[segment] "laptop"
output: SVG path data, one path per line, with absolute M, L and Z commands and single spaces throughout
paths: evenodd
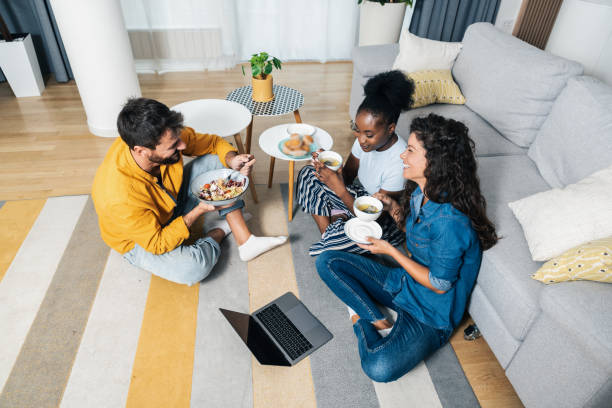
M 249 315 L 221 308 L 219 309 L 261 365 L 292 366 L 315 351 L 334 337 L 331 333 L 306 307 L 293 293 L 288 292 Z

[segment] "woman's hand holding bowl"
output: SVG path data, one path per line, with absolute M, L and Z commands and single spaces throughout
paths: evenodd
M 377 192 L 372 195 L 383 203 L 383 211 L 387 211 L 389 213 L 396 223 L 400 222 L 401 218 L 402 210 L 399 204 L 396 200 L 392 198 L 388 195 L 383 193 Z
M 314 162 L 317 161 L 317 160 L 319 153 L 323 152 L 324 150 L 325 149 L 319 148 L 318 150 L 312 153 L 312 157 L 311 164 L 314 165 Z
M 317 160 L 313 160 L 312 164 L 315 169 L 315 176 L 335 193 L 338 195 L 346 189 L 342 175 L 342 167 L 336 173 L 330 169 L 325 165 Z
M 394 248 L 388 241 L 371 237 L 367 237 L 366 239 L 372 244 L 356 244 L 361 248 L 369 251 L 374 254 L 385 254 L 390 255 Z

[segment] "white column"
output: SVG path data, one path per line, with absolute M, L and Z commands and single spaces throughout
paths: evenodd
M 141 96 L 129 40 L 122 14 L 119 0 L 51 0 L 51 4 L 85 110 L 89 129 L 94 135 L 108 137 L 118 137 L 116 125 L 117 115 L 128 98 Z

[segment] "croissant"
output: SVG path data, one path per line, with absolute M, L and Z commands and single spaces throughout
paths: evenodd
M 292 138 L 288 140 L 283 144 L 289 149 L 297 149 L 302 145 L 302 141 L 299 138 L 295 139 Z

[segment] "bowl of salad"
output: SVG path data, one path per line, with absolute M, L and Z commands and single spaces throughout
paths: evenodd
M 201 201 L 216 206 L 222 206 L 233 203 L 244 195 L 248 188 L 249 184 L 249 179 L 237 171 L 230 169 L 224 168 L 210 171 L 197 176 L 192 182 L 190 186 L 190 190 L 193 195 Z

